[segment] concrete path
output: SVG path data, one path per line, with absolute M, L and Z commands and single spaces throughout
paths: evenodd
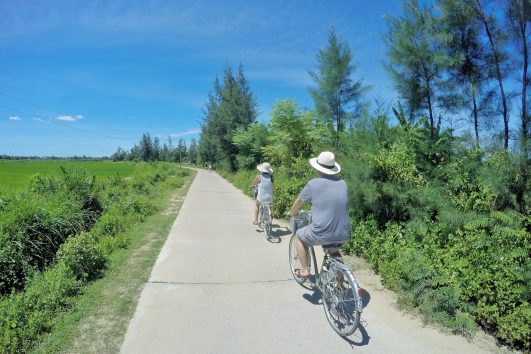
M 360 285 L 365 288 L 370 299 L 363 315 L 361 328 L 349 340 L 338 337 L 328 324 L 317 294 L 302 288 L 292 279 L 288 264 L 289 235 L 286 228 L 280 226 L 273 229 L 280 238 L 280 243 L 270 243 L 252 223 L 253 201 L 215 173 L 199 170 L 142 293 L 135 313 L 130 323 L 121 349 L 122 353 L 450 353 L 481 353 L 498 351 L 489 340 L 471 344 L 461 337 L 443 334 L 431 328 L 423 327 L 420 321 L 394 309 L 392 293 L 381 288 L 375 277 L 365 271 L 360 276 Z

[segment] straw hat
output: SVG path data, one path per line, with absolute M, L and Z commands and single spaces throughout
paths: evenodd
M 326 152 L 321 152 L 317 158 L 311 158 L 309 161 L 312 167 L 318 171 L 328 175 L 333 175 L 339 173 L 341 169 L 340 165 L 335 161 L 335 157 L 333 153 L 328 151 L 324 151 Z
M 271 174 L 273 173 L 273 169 L 271 167 L 269 163 L 265 162 L 256 166 L 259 171 Z

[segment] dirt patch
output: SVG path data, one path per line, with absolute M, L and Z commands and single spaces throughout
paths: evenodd
M 183 196 L 177 191 L 171 195 L 167 208 L 161 213 L 166 216 L 171 215 L 176 215 L 178 212 L 180 206 L 184 200 L 184 196 Z

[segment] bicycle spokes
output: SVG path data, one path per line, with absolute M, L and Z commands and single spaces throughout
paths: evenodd
M 346 270 L 336 266 L 332 265 L 331 269 L 322 273 L 323 303 L 324 309 L 328 320 L 336 332 L 343 336 L 348 336 L 354 332 L 359 322 L 360 316 L 360 312 L 357 307 L 358 303 L 357 285 L 353 281 Z

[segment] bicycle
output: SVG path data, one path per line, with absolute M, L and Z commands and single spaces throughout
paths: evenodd
M 359 290 L 359 286 L 351 270 L 351 266 L 343 260 L 340 251 L 341 244 L 322 245 L 324 255 L 320 272 L 318 268 L 314 247 L 309 247 L 308 260 L 310 271 L 310 278 L 300 278 L 297 273 L 302 268 L 295 248 L 296 230 L 301 227 L 311 222 L 311 213 L 305 210 L 299 213 L 300 218 L 290 218 L 290 228 L 293 233 L 289 246 L 289 257 L 290 269 L 295 280 L 306 289 L 318 289 L 322 295 L 322 302 L 327 319 L 333 329 L 342 337 L 347 337 L 354 333 L 359 324 L 363 306 Z M 313 267 L 313 276 L 311 273 Z
M 261 203 L 259 211 L 259 227 L 263 228 L 265 236 L 268 241 L 271 237 L 272 227 L 272 217 L 271 206 L 269 205 L 262 205 Z
M 272 218 L 271 205 L 265 205 L 260 204 L 258 217 L 259 217 L 258 227 L 264 229 L 264 233 L 267 240 L 271 239 L 272 225 Z M 252 193 L 256 200 L 258 192 L 258 187 L 252 187 L 251 185 Z

